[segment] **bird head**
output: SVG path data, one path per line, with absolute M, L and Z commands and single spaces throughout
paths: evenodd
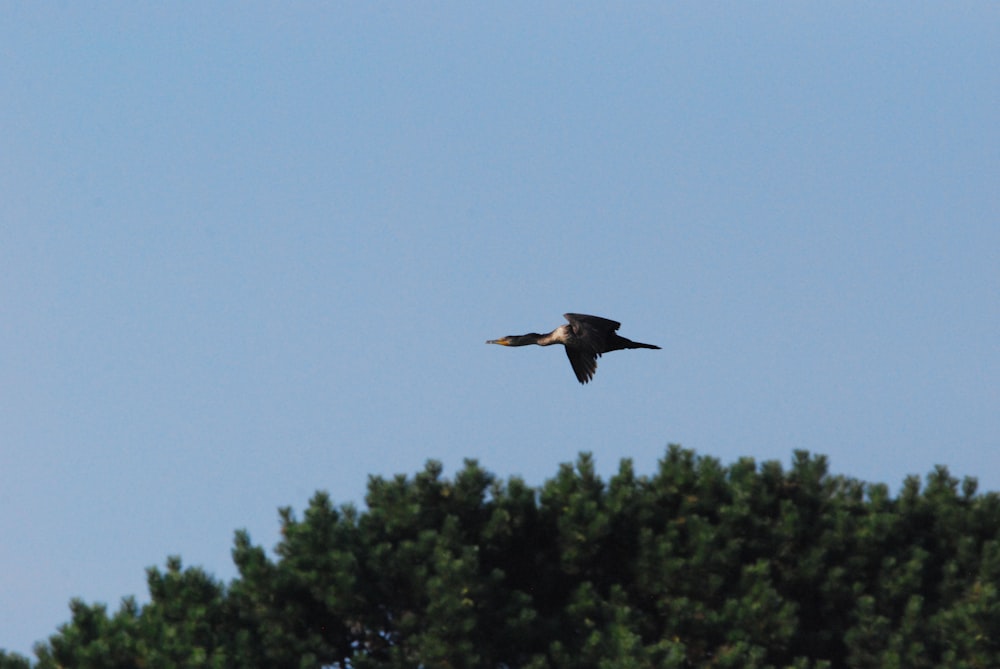
M 488 340 L 486 344 L 496 344 L 504 346 L 522 346 L 539 343 L 539 340 L 544 336 L 536 333 L 530 333 L 523 335 L 515 335 L 507 336 L 494 340 Z

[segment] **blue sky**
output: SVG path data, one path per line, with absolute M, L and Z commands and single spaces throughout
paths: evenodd
M 144 569 L 175 553 L 228 581 L 233 530 L 244 527 L 267 548 L 278 542 L 278 506 L 303 507 L 318 488 L 342 502 L 361 502 L 369 474 L 413 473 L 434 457 L 451 473 L 471 456 L 495 473 L 539 484 L 586 449 L 606 476 L 627 456 L 646 474 L 671 442 L 730 463 L 742 456 L 788 462 L 795 448 L 828 455 L 833 472 L 892 486 L 939 463 L 1000 491 L 1000 5 L 993 2 L 940 3 L 353 3 L 45 3 L 4 4 L 0 14 L 0 537 L 0 647 L 24 653 L 68 619 L 71 596 L 116 606 L 123 595 L 146 595 Z M 661 345 L 663 351 L 625 351 L 603 357 L 594 382 L 580 387 L 560 349 L 485 347 L 485 339 L 557 327 L 568 310 L 619 319 L 624 336 Z

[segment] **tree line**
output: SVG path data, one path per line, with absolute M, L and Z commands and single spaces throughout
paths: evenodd
M 941 466 L 924 478 L 908 477 L 895 497 L 885 485 L 829 474 L 826 458 L 797 450 L 789 466 L 744 458 L 726 467 L 713 458 L 671 445 L 651 476 L 637 476 L 629 459 L 606 481 L 596 474 L 592 456 L 584 454 L 536 489 L 515 476 L 503 482 L 471 460 L 450 479 L 435 460 L 414 476 L 370 477 L 363 510 L 333 503 L 327 492 L 317 492 L 299 518 L 290 508 L 280 509 L 282 539 L 271 554 L 237 531 L 232 554 L 239 576 L 226 584 L 174 557 L 148 571 L 149 603 L 128 598 L 111 614 L 105 605 L 71 601 L 71 619 L 35 648 L 33 660 L 0 650 L 0 669 L 209 667 L 263 669 L 412 667 L 579 668 L 899 669 L 1000 667 L 1000 496 L 978 493 L 975 479 L 956 480 Z

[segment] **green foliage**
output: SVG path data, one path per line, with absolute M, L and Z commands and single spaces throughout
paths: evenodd
M 6 652 L 0 649 L 0 669 L 30 669 L 31 665 L 30 661 L 26 658 L 17 654 Z
M 232 551 L 240 576 L 227 586 L 176 558 L 148 571 L 150 602 L 143 606 L 128 598 L 112 616 L 104 606 L 72 601 L 70 621 L 36 650 L 36 667 L 124 668 L 195 667 L 285 668 L 446 667 L 779 669 L 1000 667 L 1000 497 L 977 493 L 974 479 L 959 482 L 938 466 L 923 482 L 911 476 L 895 499 L 886 486 L 830 475 L 825 458 L 796 451 L 790 467 L 744 458 L 730 466 L 671 446 L 651 477 L 638 476 L 627 459 L 607 482 L 599 477 L 588 453 L 536 490 L 517 478 L 502 482 L 470 460 L 450 481 L 433 460 L 414 477 L 370 478 L 364 511 L 333 504 L 328 494 L 317 492 L 300 518 L 290 509 L 280 509 L 282 539 L 271 556 L 239 531 Z M 29 660 L 0 651 L 0 669 L 26 669 Z

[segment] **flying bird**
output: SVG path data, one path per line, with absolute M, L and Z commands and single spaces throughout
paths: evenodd
M 581 384 L 585 384 L 593 378 L 597 367 L 597 358 L 606 353 L 618 350 L 643 348 L 660 350 L 659 346 L 632 341 L 617 334 L 621 324 L 612 320 L 590 315 L 568 313 L 563 316 L 569 322 L 546 334 L 532 333 L 502 337 L 485 343 L 507 346 L 523 346 L 533 344 L 543 346 L 562 344 L 576 376 Z

